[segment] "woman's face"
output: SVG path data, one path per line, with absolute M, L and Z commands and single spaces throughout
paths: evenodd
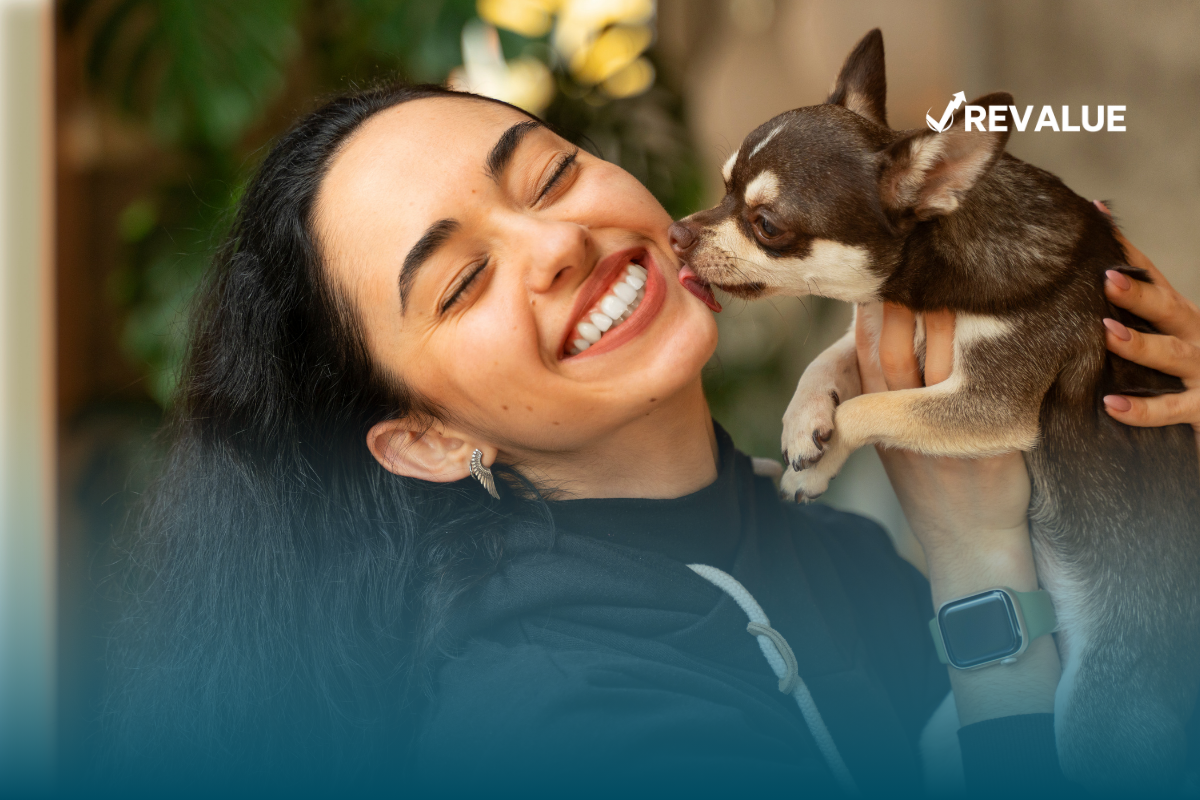
M 579 452 L 645 418 L 666 415 L 683 395 L 699 393 L 699 372 L 716 345 L 716 327 L 709 309 L 678 282 L 679 265 L 667 240 L 668 214 L 636 179 L 618 167 L 587 154 L 514 110 L 487 102 L 453 97 L 411 101 L 375 115 L 356 132 L 332 163 L 317 200 L 316 233 L 333 280 L 359 309 L 372 357 L 391 374 L 445 411 L 456 430 L 496 446 L 502 459 L 527 459 L 539 453 Z M 576 341 L 592 339 L 616 316 L 598 341 L 577 353 Z

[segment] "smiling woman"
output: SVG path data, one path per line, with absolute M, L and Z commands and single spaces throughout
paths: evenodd
M 695 790 L 802 788 L 818 795 L 838 789 L 902 795 L 922 788 L 918 740 L 951 745 L 936 764 L 991 787 L 1013 785 L 1012 759 L 1022 762 L 1021 781 L 1059 782 L 1051 712 L 1059 660 L 1049 638 L 1030 642 L 1016 665 L 953 675 L 955 703 L 942 703 L 951 684 L 928 633 L 933 603 L 1001 586 L 1023 593 L 1038 588 L 1027 529 L 1028 479 L 1019 455 L 960 462 L 914 457 L 889 461 L 929 565 L 929 582 L 896 554 L 878 525 L 822 507 L 786 505 L 710 418 L 699 375 L 717 343 L 712 293 L 670 250 L 668 215 L 639 182 L 511 106 L 434 87 L 393 87 L 339 98 L 303 120 L 274 146 L 242 200 L 237 220 L 195 311 L 190 350 L 172 429 L 173 448 L 130 547 L 130 610 L 115 638 L 108 716 L 116 779 L 162 789 L 339 791 L 358 789 L 551 792 Z M 912 357 L 912 317 L 885 311 L 882 366 L 863 353 L 867 390 L 920 386 L 913 372 L 888 367 Z M 927 329 L 927 380 L 949 375 L 953 322 Z M 471 479 L 494 472 L 498 498 Z
M 354 133 L 334 157 L 315 201 L 314 228 L 330 278 L 361 320 L 370 357 L 388 377 L 409 387 L 440 413 L 436 422 L 397 416 L 374 425 L 365 438 L 381 465 L 397 475 L 429 481 L 454 481 L 467 477 L 471 452 L 480 448 L 485 463 L 519 464 L 528 478 L 579 496 L 679 496 L 712 482 L 714 442 L 710 433 L 680 438 L 677 431 L 711 428 L 699 381 L 700 370 L 715 349 L 716 329 L 711 315 L 680 286 L 666 236 L 670 219 L 646 189 L 626 172 L 573 146 L 523 113 L 499 104 L 439 97 L 404 103 L 377 114 Z M 613 469 L 635 445 L 645 451 L 636 463 Z

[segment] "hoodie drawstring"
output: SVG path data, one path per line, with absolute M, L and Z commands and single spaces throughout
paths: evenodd
M 728 594 L 739 606 L 750 620 L 746 630 L 756 638 L 765 658 L 779 680 L 780 691 L 793 697 L 820 752 L 843 792 L 851 796 L 859 796 L 860 792 L 843 759 L 806 685 L 798 672 L 798 666 L 794 653 L 783 636 L 770 626 L 769 619 L 759 604 L 740 582 L 721 570 L 704 564 L 691 564 L 687 566 L 700 576 Z

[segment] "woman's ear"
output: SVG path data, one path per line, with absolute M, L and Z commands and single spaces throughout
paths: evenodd
M 457 481 L 470 476 L 470 459 L 475 448 L 483 451 L 483 463 L 489 467 L 498 454 L 495 448 L 479 443 L 470 444 L 455 432 L 435 426 L 416 425 L 412 420 L 398 419 L 380 422 L 373 426 L 367 434 L 367 446 L 374 457 L 384 468 L 396 475 L 440 483 Z

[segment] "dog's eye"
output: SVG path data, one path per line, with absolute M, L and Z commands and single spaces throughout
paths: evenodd
M 753 224 L 757 234 L 762 238 L 767 239 L 773 239 L 779 236 L 782 232 L 767 219 L 761 215 L 756 216 Z

